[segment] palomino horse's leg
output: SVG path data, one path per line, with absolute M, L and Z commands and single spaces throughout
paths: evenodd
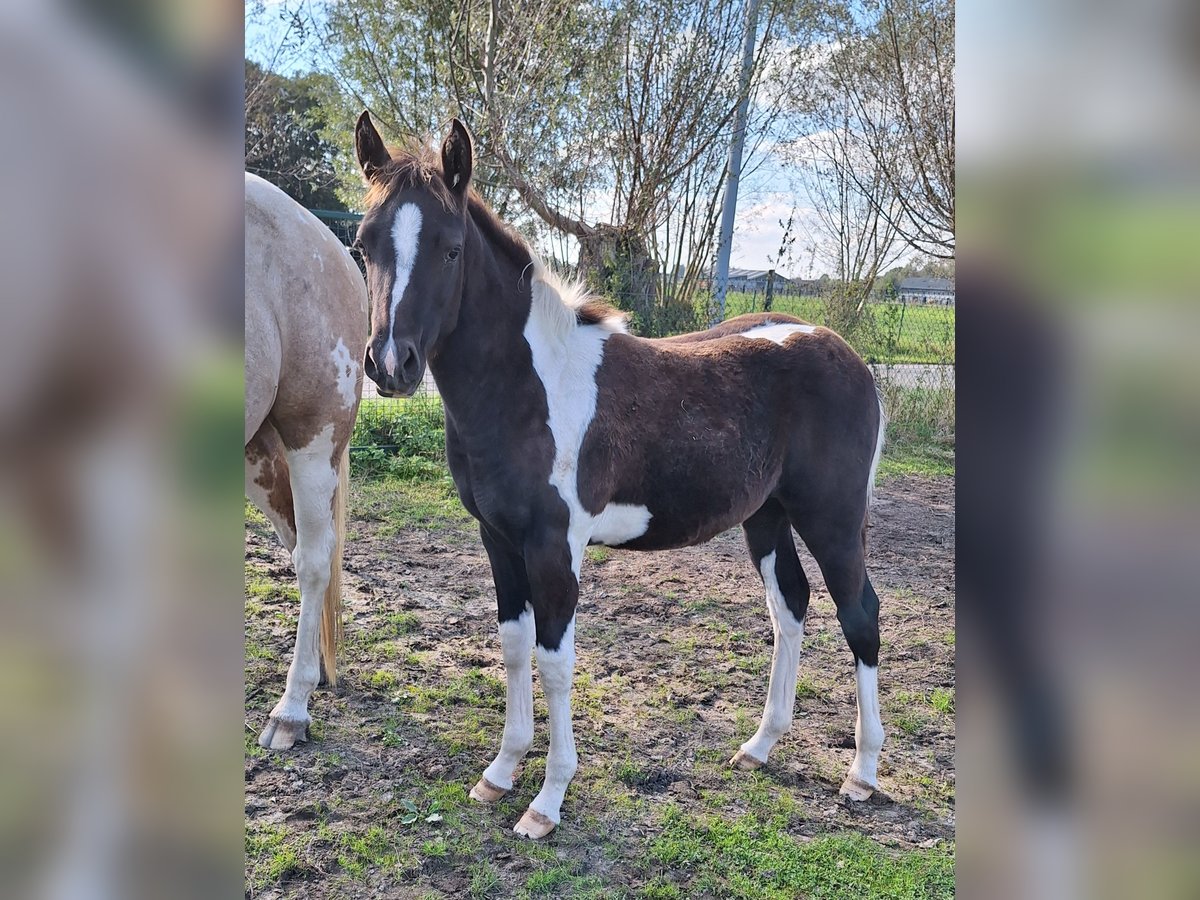
M 276 750 L 289 749 L 297 740 L 306 740 L 309 721 L 308 700 L 320 679 L 319 641 L 324 595 L 329 582 L 336 539 L 332 508 L 338 481 L 337 463 L 342 448 L 335 448 L 330 424 L 303 448 L 288 452 L 297 531 L 297 544 L 293 557 L 301 594 L 300 614 L 293 661 L 289 669 L 284 695 L 272 711 L 268 724 L 259 738 L 259 745 Z
M 516 769 L 530 748 L 533 738 L 532 654 L 535 636 L 533 611 L 529 605 L 530 593 L 528 577 L 522 557 L 510 551 L 489 532 L 486 525 L 481 525 L 481 535 L 490 560 L 497 593 L 499 628 L 506 674 L 507 691 L 505 724 L 499 752 L 470 793 L 471 798 L 484 803 L 496 802 L 512 789 Z
M 866 574 L 861 526 L 853 530 L 842 528 L 842 538 L 831 538 L 828 531 L 800 532 L 821 568 L 828 588 L 836 604 L 838 619 L 856 663 L 857 713 L 855 733 L 856 753 L 849 772 L 840 792 L 854 800 L 867 800 L 878 787 L 877 776 L 878 760 L 884 737 L 878 698 L 879 600 Z
M 526 563 L 531 589 L 536 635 L 536 656 L 540 681 L 547 700 L 550 736 L 544 784 L 514 829 L 517 834 L 536 839 L 546 836 L 560 821 L 561 805 L 567 788 L 577 768 L 577 756 L 573 734 L 570 697 L 575 661 L 574 633 L 578 580 L 564 540 L 560 551 L 527 548 Z
M 797 556 L 788 520 L 781 506 L 771 500 L 743 525 L 751 557 L 763 580 L 773 630 L 774 646 L 766 703 L 760 725 L 753 737 L 741 746 L 730 762 L 739 768 L 753 770 L 764 764 L 772 747 L 792 726 L 797 675 L 805 617 L 809 600 L 809 586 Z

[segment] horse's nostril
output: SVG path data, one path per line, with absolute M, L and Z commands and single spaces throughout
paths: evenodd
M 369 342 L 365 349 L 364 356 L 364 374 L 373 380 L 379 372 L 373 357 L 371 344 Z
M 414 344 L 406 342 L 399 348 L 402 360 L 399 370 L 402 380 L 407 383 L 412 383 L 420 373 L 421 366 L 418 352 Z

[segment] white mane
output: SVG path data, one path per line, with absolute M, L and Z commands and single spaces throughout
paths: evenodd
M 590 300 L 597 299 L 579 279 L 564 279 L 544 265 L 535 254 L 532 264 L 532 316 L 536 316 L 547 332 L 563 340 L 575 329 L 584 327 L 597 328 L 609 333 L 627 333 L 625 314 L 616 313 L 595 324 L 584 325 L 579 322 L 578 311 Z

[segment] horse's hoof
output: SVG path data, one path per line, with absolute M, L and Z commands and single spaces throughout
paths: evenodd
M 753 771 L 758 769 L 765 764 L 765 760 L 760 760 L 748 754 L 743 750 L 739 749 L 730 760 L 729 765 L 735 768 L 745 771 Z
M 868 800 L 875 793 L 875 788 L 864 781 L 854 776 L 848 776 L 840 789 L 840 794 L 847 797 L 851 800 L 861 802 Z
M 517 834 L 535 840 L 543 838 L 555 828 L 555 823 L 543 814 L 529 807 L 513 830 Z
M 472 788 L 469 794 L 470 798 L 478 802 L 485 804 L 492 804 L 503 798 L 508 792 L 508 790 L 500 788 L 492 783 L 484 777 L 481 777 L 477 784 Z
M 257 741 L 261 748 L 279 751 L 291 749 L 297 742 L 306 742 L 307 738 L 308 721 L 302 721 L 271 718 Z

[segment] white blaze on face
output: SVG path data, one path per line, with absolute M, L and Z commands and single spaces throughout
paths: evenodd
M 790 323 L 769 323 L 760 325 L 741 333 L 740 337 L 759 340 L 768 340 L 783 346 L 786 339 L 795 333 L 812 334 L 816 326 L 806 324 Z
M 422 220 L 420 209 L 414 203 L 406 203 L 398 208 L 393 224 L 392 233 L 395 255 L 394 279 L 388 318 L 388 341 L 383 363 L 385 370 L 389 376 L 394 376 L 397 364 L 397 355 L 394 337 L 394 324 L 397 309 L 409 282 L 417 254 L 418 242 Z

